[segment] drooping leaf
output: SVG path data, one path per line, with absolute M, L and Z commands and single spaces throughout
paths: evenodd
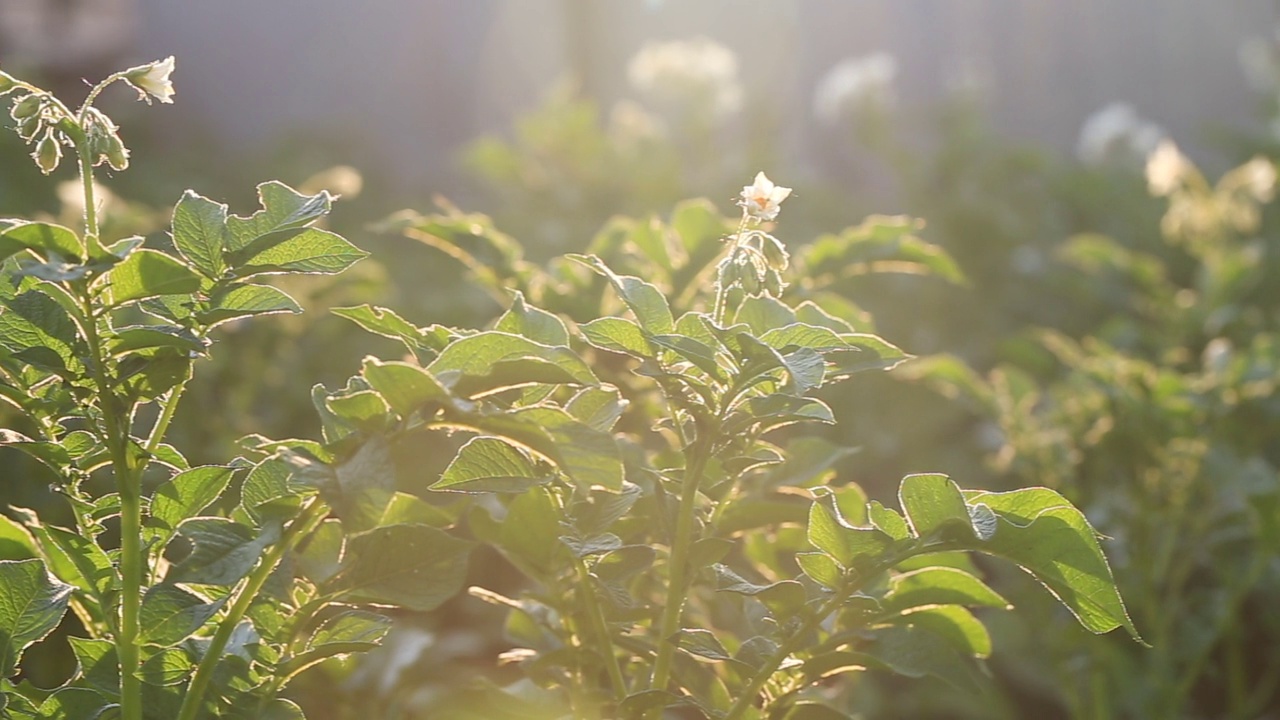
M 1140 643 L 1141 638 L 1128 615 L 1094 531 L 1083 514 L 1059 494 L 1046 488 L 1029 488 L 1004 493 L 972 492 L 968 498 L 970 504 L 982 503 L 990 508 L 998 518 L 994 531 L 987 540 L 981 540 L 971 533 L 952 542 L 956 549 L 969 549 L 1005 558 L 1017 564 L 1036 578 L 1071 611 L 1085 628 L 1097 634 L 1123 627 Z
M 52 259 L 51 253 L 65 260 L 78 259 L 84 254 L 84 247 L 79 238 L 73 231 L 60 225 L 50 223 L 21 221 L 8 227 L 0 226 L 0 260 L 4 260 L 14 254 L 26 249 L 34 250 L 45 259 Z
M 32 559 L 16 561 L 0 561 L 0 678 L 7 678 L 13 675 L 26 648 L 49 634 L 61 621 L 74 588 L 49 576 L 42 561 Z
M 887 624 L 925 629 L 944 639 L 962 654 L 980 658 L 988 657 L 991 652 L 991 638 L 985 626 L 967 609 L 958 605 L 936 605 L 914 609 L 886 620 Z
M 350 536 L 340 571 L 325 585 L 327 590 L 340 593 L 347 601 L 395 605 L 418 611 L 432 610 L 457 593 L 464 583 L 469 556 L 473 544 L 426 525 L 401 524 L 377 528 Z

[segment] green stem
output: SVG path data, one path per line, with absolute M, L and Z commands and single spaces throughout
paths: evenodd
M 84 318 L 84 331 L 91 357 L 91 371 L 96 386 L 120 502 L 121 542 L 119 565 L 122 586 L 119 624 L 116 640 L 121 680 L 121 720 L 142 720 L 141 698 L 139 630 L 143 560 L 141 544 L 141 477 L 128 453 L 129 433 L 127 411 L 119 407 L 106 370 L 106 360 L 97 329 L 97 316 L 88 286 L 83 285 L 80 294 Z M 75 140 L 86 204 L 85 215 L 86 245 L 90 244 L 89 238 L 97 239 L 98 227 L 93 198 L 93 169 L 86 142 L 82 135 Z
M 185 381 L 175 386 L 168 394 L 162 404 L 161 412 L 149 435 L 144 447 L 148 453 L 152 453 L 159 447 L 176 412 L 177 407 L 186 387 Z
M 627 695 L 627 689 L 613 645 L 611 636 L 601 608 L 597 600 L 587 567 L 581 558 L 575 558 L 575 567 L 579 581 L 579 587 L 588 616 L 600 650 L 605 655 L 606 667 L 615 699 L 621 701 Z
M 262 587 L 288 550 L 293 546 L 294 541 L 311 530 L 323 520 L 327 513 L 327 508 L 316 499 L 286 528 L 279 541 L 266 554 L 248 578 L 220 623 L 193 677 L 185 695 L 177 720 L 195 720 L 202 704 L 214 671 L 235 629 L 261 591 Z
M 796 643 L 812 633 L 828 615 L 837 608 L 844 599 L 844 595 L 836 595 L 831 598 L 814 614 L 810 616 L 798 630 L 781 643 L 760 669 L 752 678 L 748 685 L 738 696 L 722 720 L 738 720 L 754 704 L 765 684 L 787 658 L 794 652 Z
M 699 436 L 695 443 L 683 478 L 681 499 L 677 519 L 676 534 L 671 551 L 669 584 L 666 603 L 663 610 L 658 638 L 658 651 L 649 688 L 661 690 L 665 689 L 670 677 L 671 666 L 676 645 L 668 640 L 679 631 L 681 616 L 687 593 L 689 555 L 693 540 L 694 519 L 698 486 L 710 454 L 711 439 L 703 436 L 707 428 L 699 428 Z

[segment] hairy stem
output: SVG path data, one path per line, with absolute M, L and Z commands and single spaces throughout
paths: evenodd
M 265 555 L 241 588 L 227 613 L 220 621 L 216 631 L 193 677 L 184 698 L 177 720 L 195 720 L 202 704 L 214 671 L 235 629 L 280 561 L 297 540 L 323 521 L 328 509 L 318 500 L 313 500 L 285 530 L 280 539 Z

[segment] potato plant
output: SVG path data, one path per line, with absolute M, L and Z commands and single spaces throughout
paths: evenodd
M 504 609 L 511 648 L 500 660 L 520 665 L 529 681 L 486 694 L 481 716 L 807 718 L 844 716 L 834 677 L 867 667 L 974 687 L 992 641 L 972 609 L 1009 604 L 982 581 L 968 553 L 1001 557 L 1034 575 L 1091 632 L 1125 629 L 1137 639 L 1091 526 L 1061 494 L 1043 487 L 1000 493 L 963 489 L 942 474 L 903 478 L 896 509 L 869 499 L 856 484 L 832 482 L 831 466 L 843 453 L 804 431 L 835 420 L 822 389 L 902 362 L 908 355 L 865 329 L 847 303 L 800 283 L 787 292 L 795 268 L 786 246 L 769 232 L 789 191 L 760 174 L 740 195 L 741 217 L 727 222 L 708 203 L 684 203 L 668 221 L 611 222 L 587 254 L 566 256 L 541 269 L 520 259 L 519 246 L 473 215 L 399 216 L 389 226 L 448 251 L 509 308 L 484 330 L 414 325 L 384 307 L 348 307 L 335 312 L 404 346 L 399 358 L 369 358 L 342 389 L 312 388 L 321 440 L 243 438 L 244 456 L 193 468 L 165 437 L 195 366 L 212 351 L 219 325 L 299 308 L 266 275 L 341 272 L 365 254 L 317 224 L 330 209 L 330 194 L 302 195 L 275 181 L 259 186 L 260 209 L 244 217 L 189 190 L 177 201 L 169 241 L 148 248 L 140 237 L 104 242 L 95 215 L 93 168 L 129 163 L 115 124 L 92 103 L 112 83 L 125 82 L 147 98 L 172 101 L 171 59 L 116 73 L 97 85 L 76 111 L 34 86 L 0 73 L 0 91 L 13 97 L 12 119 L 46 174 L 73 152 L 85 193 L 83 228 L 22 219 L 0 220 L 0 389 L 12 426 L 1 439 L 50 466 L 72 522 L 66 528 L 34 512 L 10 507 L 0 531 L 30 558 L 0 561 L 0 687 L 7 716 L 22 718 L 301 718 L 301 707 L 283 696 L 291 679 L 322 660 L 375 647 L 388 630 L 390 608 L 429 612 L 462 591 L 472 548 L 490 545 L 529 581 L 514 598 L 478 585 L 469 594 Z M 79 668 L 60 688 L 37 688 L 22 676 L 22 652 L 66 622 Z M 841 262 L 903 233 L 911 224 L 885 219 L 796 256 L 800 272 Z M 412 458 L 425 447 L 441 467 L 424 474 Z M 896 247 L 931 258 L 914 243 Z

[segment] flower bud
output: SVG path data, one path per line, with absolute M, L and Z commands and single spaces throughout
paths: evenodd
M 789 265 L 789 254 L 781 242 L 774 237 L 766 233 L 760 233 L 761 252 L 770 268 L 779 271 L 785 270 Z
M 37 144 L 32 156 L 40 170 L 47 175 L 53 172 L 60 163 L 62 155 L 61 145 L 52 131 L 48 131 Z
M 113 169 L 117 171 L 125 170 L 128 166 L 128 162 L 129 152 L 117 135 L 113 134 L 108 137 L 105 155 L 108 165 Z
M 44 98 L 39 95 L 32 94 L 25 97 L 14 105 L 11 111 L 11 116 L 14 120 L 19 121 L 36 116 L 44 103 Z
M 42 119 L 40 115 L 33 115 L 17 121 L 16 127 L 16 131 L 20 137 L 29 142 L 32 141 L 42 126 Z
M 17 87 L 16 81 L 6 73 L 0 72 L 0 95 L 3 95 L 11 91 Z

